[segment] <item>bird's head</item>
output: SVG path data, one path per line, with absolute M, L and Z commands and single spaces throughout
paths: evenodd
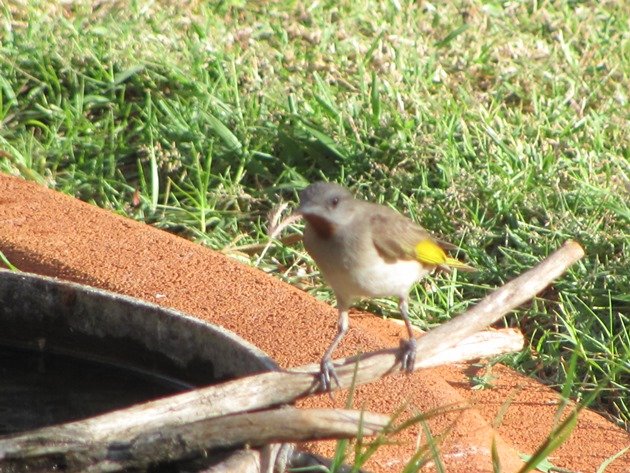
M 320 237 L 329 237 L 334 231 L 336 227 L 343 225 L 351 220 L 354 209 L 352 203 L 355 199 L 348 189 L 335 183 L 315 182 L 300 192 L 300 204 L 296 212 L 303 216 L 306 220 L 314 229 Z

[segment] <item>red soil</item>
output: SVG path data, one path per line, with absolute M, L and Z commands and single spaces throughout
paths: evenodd
M 0 250 L 21 270 L 67 279 L 140 298 L 177 309 L 228 328 L 258 346 L 285 368 L 318 361 L 335 331 L 337 315 L 334 309 L 295 288 L 221 254 L 141 223 L 136 222 L 18 178 L 0 175 Z M 397 375 L 357 389 L 354 407 L 390 414 L 403 405 L 408 413 L 427 412 L 440 407 L 456 404 L 468 408 L 438 416 L 430 422 L 432 435 L 446 434 L 440 449 L 447 471 L 464 473 L 492 471 L 490 448 L 493 438 L 498 446 L 503 473 L 516 471 L 522 464 L 519 453 L 530 454 L 545 440 L 552 428 L 559 400 L 557 392 L 499 365 L 493 369 L 493 388 L 480 391 L 471 390 L 469 374 L 474 367 L 462 365 L 421 371 L 409 376 Z M 595 412 L 584 411 L 572 436 L 550 459 L 554 465 L 573 471 L 594 472 L 602 462 L 630 444 L 630 434 L 614 425 Z M 340 357 L 378 348 L 396 346 L 404 331 L 398 324 L 355 311 L 351 316 L 351 330 L 336 354 Z M 402 433 L 399 444 L 381 448 L 366 468 L 376 472 L 396 472 L 413 454 L 416 443 L 423 441 L 420 427 Z M 629 452 L 608 466 L 607 472 L 627 473 L 630 469 Z M 307 447 L 329 457 L 333 451 L 335 442 L 323 442 Z M 329 406 L 333 403 L 326 395 L 300 403 L 304 406 Z M 334 403 L 339 407 L 346 401 L 340 394 Z

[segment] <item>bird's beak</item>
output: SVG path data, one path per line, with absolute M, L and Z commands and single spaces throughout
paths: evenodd
M 312 205 L 306 204 L 301 203 L 295 211 L 294 213 L 298 215 L 300 215 L 304 217 L 308 215 L 316 213 L 316 209 Z

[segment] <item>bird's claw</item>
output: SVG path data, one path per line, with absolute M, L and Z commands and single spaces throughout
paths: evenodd
M 321 359 L 320 368 L 320 384 L 322 391 L 327 392 L 332 392 L 332 385 L 331 381 L 334 381 L 340 388 L 340 383 L 331 360 L 327 358 Z
M 413 372 L 415 363 L 417 344 L 415 338 L 410 338 L 405 340 L 401 340 L 400 345 L 401 355 L 401 369 L 409 373 Z

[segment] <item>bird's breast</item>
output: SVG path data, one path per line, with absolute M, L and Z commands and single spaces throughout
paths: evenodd
M 407 295 L 414 284 L 429 272 L 422 264 L 414 260 L 400 260 L 392 262 L 386 261 L 379 257 L 377 257 L 368 264 L 361 265 L 352 273 L 352 278 L 359 291 L 357 296 L 384 297 L 392 296 L 403 297 Z
M 347 300 L 362 297 L 370 297 L 405 296 L 413 284 L 427 274 L 429 270 L 416 260 L 402 260 L 386 261 L 377 252 L 368 236 L 359 232 L 344 232 L 343 228 L 324 239 L 309 220 L 309 224 L 305 230 L 304 237 L 305 247 L 320 269 L 326 281 L 338 295 Z

